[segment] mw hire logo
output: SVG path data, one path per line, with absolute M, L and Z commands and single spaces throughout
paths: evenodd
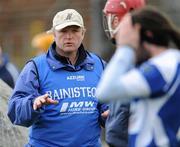
M 81 101 L 79 102 L 67 102 L 63 103 L 61 108 L 60 111 L 61 112 L 66 112 L 67 110 L 70 111 L 92 111 L 92 108 L 94 111 L 95 107 L 95 104 L 94 106 L 95 102 L 93 101 Z

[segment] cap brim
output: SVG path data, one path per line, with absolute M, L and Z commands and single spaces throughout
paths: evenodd
M 80 23 L 72 22 L 67 22 L 56 26 L 54 29 L 58 31 L 59 31 L 66 27 L 76 25 L 74 26 L 78 26 L 84 28 L 84 26 L 79 24 Z M 53 32 L 53 28 L 51 28 L 51 29 L 46 32 L 48 33 L 52 33 Z

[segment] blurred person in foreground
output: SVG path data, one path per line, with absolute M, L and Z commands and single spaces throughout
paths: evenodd
M 124 103 L 117 101 L 109 103 L 109 109 L 110 111 L 106 121 L 106 125 L 105 129 L 106 135 L 105 134 L 106 140 L 106 141 L 110 147 L 126 147 L 128 144 L 128 123 L 130 114 L 129 109 L 130 111 L 130 107 L 129 103 Z M 113 44 L 117 44 L 116 43 L 114 32 L 116 32 L 116 29 L 118 29 L 118 25 L 120 24 L 122 19 L 125 14 L 129 12 L 140 8 L 144 6 L 145 6 L 145 0 L 107 0 L 107 1 L 103 10 L 104 15 L 103 20 L 104 28 L 108 38 L 112 41 Z M 119 64 L 119 68 L 121 68 L 121 64 Z M 127 36 L 124 37 L 128 37 L 128 34 Z
M 8 115 L 13 124 L 30 127 L 29 142 L 27 146 L 40 147 L 50 146 L 51 147 L 101 147 L 100 138 L 101 128 L 100 124 L 104 124 L 105 119 L 100 115 L 109 108 L 107 105 L 99 103 L 95 96 L 96 86 L 99 80 L 104 67 L 104 61 L 99 57 L 93 53 L 86 51 L 82 43 L 85 33 L 85 29 L 82 16 L 74 9 L 67 9 L 57 13 L 53 19 L 53 26 L 47 33 L 53 33 L 54 37 L 54 41 L 47 53 L 46 53 L 34 58 L 26 64 L 19 77 L 12 96 L 9 101 L 9 106 Z
M 0 45 L 0 78 L 12 88 L 14 88 L 16 80 L 17 80 L 19 73 L 19 72 L 17 68 L 14 64 L 9 61 L 9 59 L 8 55 L 3 53 L 2 48 Z
M 131 113 L 129 125 L 129 146 L 132 147 L 146 147 L 144 146 L 153 147 L 180 147 L 180 137 L 177 132 L 180 130 L 180 113 L 179 109 L 180 103 L 180 47 L 180 33 L 179 31 L 168 17 L 154 8 L 150 7 L 145 7 L 139 10 L 136 10 L 124 17 L 119 26 L 115 35 L 117 49 L 111 60 L 107 66 L 98 86 L 96 95 L 101 102 L 117 100 L 122 102 L 129 101 L 131 102 Z M 178 48 L 174 48 L 170 47 L 170 43 L 174 43 Z M 118 68 L 120 64 L 122 68 Z

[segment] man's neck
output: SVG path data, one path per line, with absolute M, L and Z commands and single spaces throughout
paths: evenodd
M 76 65 L 75 64 L 77 60 L 79 55 L 78 52 L 77 53 L 68 57 L 68 59 L 72 65 Z
M 76 62 L 78 58 L 79 54 L 78 52 L 67 52 L 59 51 L 59 53 L 56 49 L 56 51 L 59 55 L 64 57 L 68 59 L 67 60 L 71 63 L 69 64 L 75 65 Z
M 166 50 L 168 49 L 165 47 L 155 46 L 157 47 L 154 47 L 151 53 L 152 55 L 152 57 L 157 56 Z

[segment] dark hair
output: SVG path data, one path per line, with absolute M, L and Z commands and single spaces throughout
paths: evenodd
M 177 28 L 167 16 L 164 16 L 166 15 L 155 8 L 151 6 L 147 6 L 143 8 L 132 12 L 131 14 L 132 16 L 132 20 L 133 24 L 138 23 L 141 25 L 141 40 L 142 42 L 145 41 L 159 45 L 163 46 L 168 47 L 170 42 L 172 41 L 178 48 L 179 50 L 180 48 L 180 32 Z

